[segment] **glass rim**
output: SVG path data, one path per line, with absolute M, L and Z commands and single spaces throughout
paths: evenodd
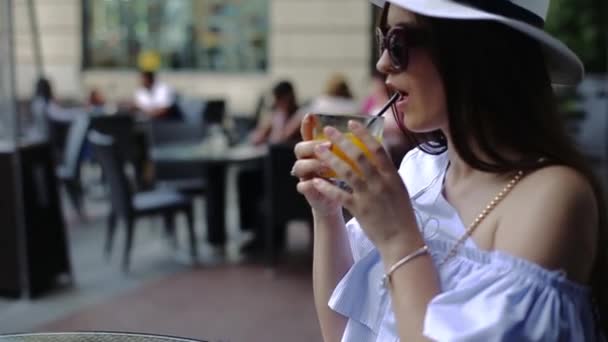
M 342 117 L 358 119 L 369 120 L 373 119 L 374 117 L 373 115 L 353 114 L 339 114 L 319 113 L 311 113 L 312 116 L 329 117 Z M 385 118 L 382 116 L 376 118 L 376 120 L 381 119 L 383 120 Z

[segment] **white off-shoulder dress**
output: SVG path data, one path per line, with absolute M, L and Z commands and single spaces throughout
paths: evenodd
M 547 270 L 536 264 L 499 251 L 481 251 L 470 238 L 459 250 L 456 256 L 438 268 L 442 290 L 429 304 L 424 322 L 424 335 L 438 341 L 603 341 L 596 326 L 590 288 L 567 279 L 563 272 Z M 342 341 L 357 342 L 399 340 L 389 292 L 381 284 L 384 268 L 378 252 L 362 230 L 355 218 L 346 225 L 354 261 L 353 265 L 334 290 L 328 304 L 333 310 L 347 317 L 348 321 Z M 409 191 L 420 228 L 435 263 L 444 258 L 455 242 L 464 233 L 465 228 L 457 212 L 442 196 L 442 183 L 448 162 L 447 153 L 432 156 L 416 148 L 407 154 L 402 163 L 399 172 Z

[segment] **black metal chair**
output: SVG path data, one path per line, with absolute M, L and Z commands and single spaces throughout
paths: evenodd
M 204 100 L 197 98 L 182 96 L 178 96 L 176 103 L 183 115 L 183 121 L 192 125 L 200 126 L 202 121 L 202 115 L 205 104 Z
M 82 157 L 82 153 L 86 142 L 86 138 L 90 123 L 90 119 L 88 115 L 84 114 L 75 119 L 70 125 L 65 143 L 63 155 L 63 161 L 56 169 L 56 177 L 61 180 L 65 187 L 69 198 L 78 215 L 82 217 L 84 215 L 83 202 L 83 191 L 80 176 L 80 172 Z
M 159 187 L 174 189 L 184 194 L 191 196 L 197 196 L 204 195 L 207 190 L 207 183 L 204 177 L 204 169 L 201 167 L 192 167 L 184 168 L 172 163 L 162 163 L 156 162 L 154 166 L 155 170 L 155 184 Z M 150 122 L 150 133 L 152 144 L 158 146 L 172 144 L 199 142 L 203 140 L 204 136 L 201 126 L 190 124 L 186 122 L 166 121 Z
M 135 121 L 132 115 L 128 113 L 118 113 L 115 115 L 101 115 L 93 116 L 91 120 L 91 129 L 103 134 L 107 135 L 113 138 L 118 151 L 121 155 L 122 160 L 132 166 L 134 171 L 134 182 L 137 190 L 142 190 L 147 188 L 149 183 L 145 178 L 145 168 L 147 148 L 146 142 L 140 139 L 135 128 Z
M 224 127 L 224 122 L 226 114 L 226 103 L 224 99 L 210 99 L 206 101 L 201 114 L 202 118 L 201 128 L 202 128 L 204 134 L 207 135 L 210 127 L 217 125 Z
M 186 215 L 189 237 L 190 251 L 193 262 L 196 263 L 198 258 L 197 242 L 193 219 L 193 209 L 192 200 L 178 192 L 167 190 L 159 190 L 136 193 L 132 193 L 124 169 L 124 164 L 112 137 L 93 131 L 88 135 L 93 149 L 95 157 L 101 165 L 106 178 L 111 200 L 111 211 L 108 218 L 108 228 L 105 249 L 107 257 L 111 252 L 113 239 L 118 220 L 123 220 L 126 226 L 126 241 L 123 259 L 123 271 L 128 271 L 133 240 L 135 220 L 141 216 L 160 215 L 164 218 L 165 228 L 175 242 L 174 220 L 177 213 L 182 212 Z
M 63 162 L 68 137 L 71 124 L 70 122 L 59 121 L 48 118 L 46 112 L 43 112 L 45 128 L 46 132 L 47 131 L 52 150 L 52 155 L 54 163 L 58 165 Z
M 283 242 L 286 228 L 289 221 L 296 220 L 306 220 L 312 228 L 312 215 L 310 207 L 303 196 L 297 192 L 296 188 L 298 180 L 290 175 L 290 171 L 295 161 L 295 157 L 293 151 L 293 144 L 288 143 L 284 144 L 276 144 L 269 146 L 269 153 L 265 160 L 264 171 L 264 178 L 266 197 L 263 203 L 263 210 L 264 220 L 266 257 L 269 266 L 275 266 L 280 247 L 279 243 Z

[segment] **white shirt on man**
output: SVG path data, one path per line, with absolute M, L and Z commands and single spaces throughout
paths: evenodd
M 151 111 L 163 108 L 166 108 L 171 106 L 174 100 L 174 92 L 167 84 L 160 82 L 155 82 L 151 88 L 149 89 L 142 87 L 136 90 L 134 98 L 136 106 L 141 110 L 146 111 Z

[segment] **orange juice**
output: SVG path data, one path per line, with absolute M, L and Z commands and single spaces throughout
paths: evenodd
M 373 160 L 371 153 L 365 144 L 356 136 L 352 132 L 347 132 L 342 134 L 352 142 L 355 146 L 359 148 L 369 160 Z M 360 175 L 361 173 L 356 164 L 356 162 L 347 157 L 347 156 L 339 147 L 332 143 L 331 148 L 331 152 L 347 163 Z M 329 171 L 321 175 L 322 177 L 329 178 L 336 178 L 337 174 L 333 170 L 329 170 Z M 327 137 L 323 134 L 320 134 L 314 137 L 315 140 L 323 140 L 328 141 Z M 379 141 L 383 140 L 379 137 L 375 138 Z

